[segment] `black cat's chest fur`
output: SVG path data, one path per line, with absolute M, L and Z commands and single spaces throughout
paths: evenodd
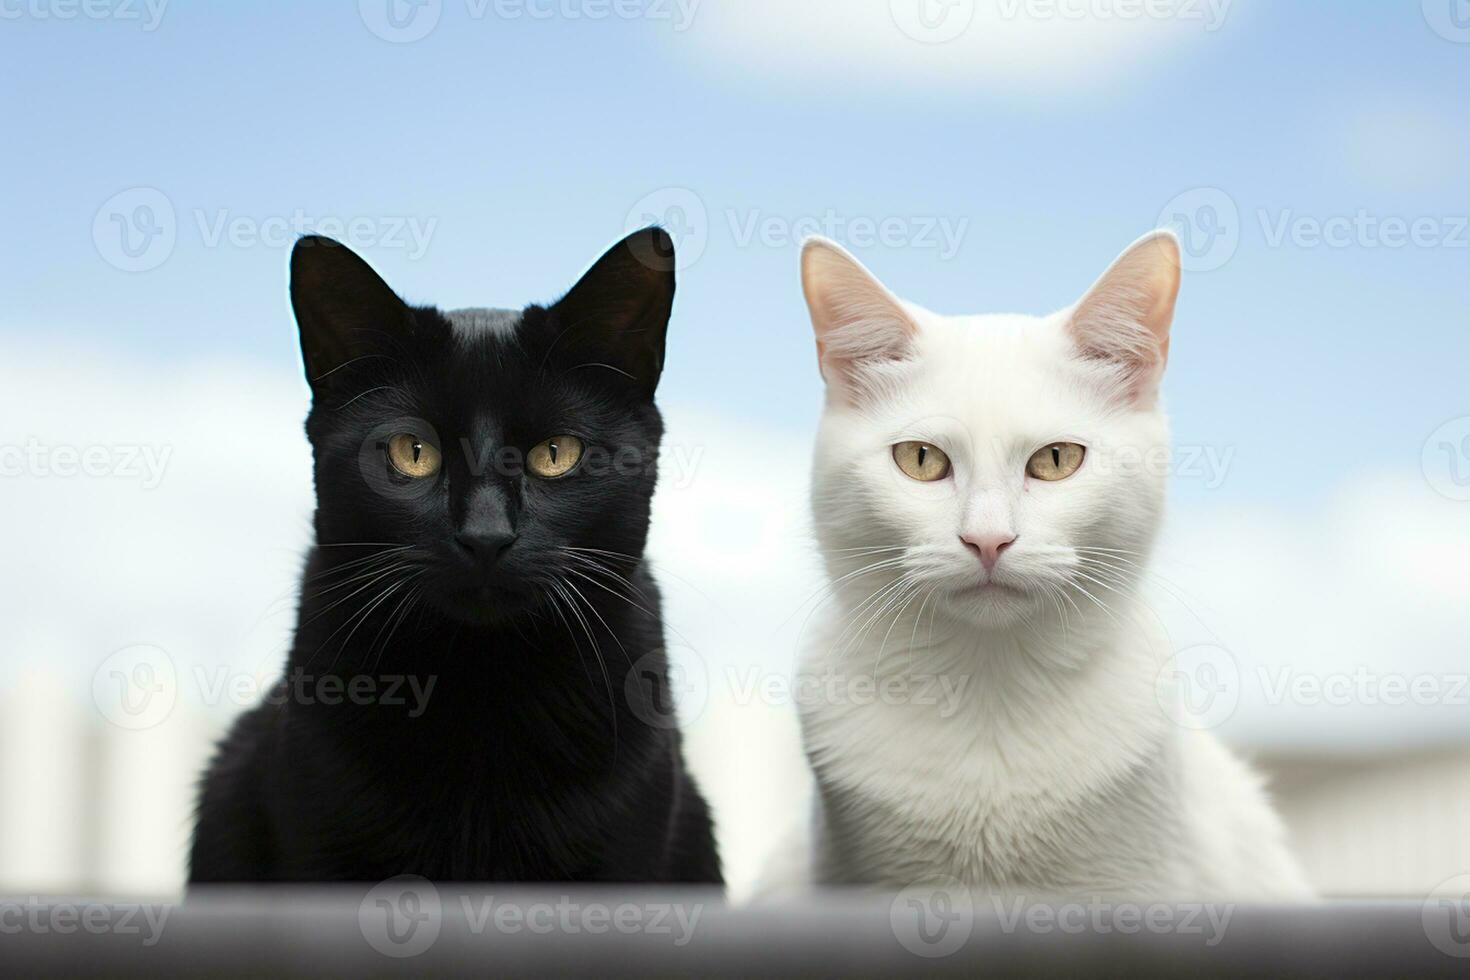
M 315 404 L 307 425 L 316 456 L 316 544 L 304 568 L 297 630 L 283 680 L 271 698 L 236 722 L 205 777 L 191 858 L 191 882 L 377 880 L 408 873 L 446 881 L 721 881 L 708 809 L 684 766 L 678 730 L 649 701 L 667 675 L 658 593 L 642 559 L 662 425 L 651 401 L 673 282 L 635 251 L 665 244 L 633 237 L 608 254 L 560 304 L 472 323 L 405 306 L 345 249 L 293 257 L 293 292 Z M 537 445 L 575 447 L 582 455 L 567 476 L 542 477 L 536 463 Z
M 579 666 L 570 640 L 549 630 L 526 637 L 442 626 L 419 631 L 422 651 L 405 644 L 376 676 L 384 696 L 397 684 L 401 707 L 303 704 L 291 698 L 262 710 L 260 751 L 294 763 L 274 770 L 267 816 L 277 828 L 273 877 L 376 880 L 408 871 L 441 880 L 708 880 L 717 868 L 689 861 L 680 838 L 681 825 L 704 817 L 702 805 L 682 794 L 684 777 L 674 733 L 650 727 L 629 709 L 624 689 L 628 665 L 609 663 L 612 699 L 594 666 L 592 684 Z M 606 604 L 599 612 L 629 649 L 655 648 L 654 630 Z M 303 634 L 302 652 L 335 622 L 329 615 Z M 433 681 L 429 697 L 417 705 L 405 676 L 418 677 L 420 693 Z M 653 583 L 636 575 L 640 591 L 651 597 Z M 598 624 L 592 635 L 608 644 L 611 636 Z

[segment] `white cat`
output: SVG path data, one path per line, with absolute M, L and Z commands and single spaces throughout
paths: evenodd
M 1158 394 L 1179 282 L 1178 242 L 1161 230 L 1132 244 L 1076 305 L 1050 316 L 940 316 L 898 299 L 842 248 L 824 239 L 810 240 L 802 253 L 802 278 L 827 391 L 812 480 L 815 526 L 833 591 L 801 661 L 809 692 L 801 707 L 804 744 L 819 787 L 810 873 L 821 883 L 872 883 L 897 887 L 948 878 L 985 890 L 1038 894 L 1244 900 L 1302 899 L 1310 894 L 1256 776 L 1211 735 L 1172 722 L 1155 687 L 1171 650 L 1154 619 L 1136 597 L 1164 511 L 1168 427 Z

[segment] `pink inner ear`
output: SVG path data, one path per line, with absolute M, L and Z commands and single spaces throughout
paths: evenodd
M 1120 368 L 1131 399 L 1153 400 L 1168 357 L 1171 327 L 1180 281 L 1180 267 L 1177 241 L 1171 233 L 1157 232 L 1137 241 L 1119 257 L 1075 307 L 1068 327 L 1082 353 L 1088 358 L 1111 363 Z
M 823 380 L 851 392 L 858 387 L 863 367 L 910 357 L 917 328 L 902 304 L 849 253 L 825 239 L 812 239 L 803 249 L 801 268 L 803 289 L 811 317 Z

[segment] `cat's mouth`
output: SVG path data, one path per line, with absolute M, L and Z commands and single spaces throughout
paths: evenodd
M 991 580 L 986 582 L 966 584 L 957 589 L 955 593 L 968 597 L 1003 598 L 1025 598 L 1027 594 L 1024 590 L 1016 586 Z
M 474 625 L 494 625 L 532 609 L 541 601 L 539 593 L 527 585 L 484 581 L 440 589 L 434 599 L 444 612 L 455 618 Z

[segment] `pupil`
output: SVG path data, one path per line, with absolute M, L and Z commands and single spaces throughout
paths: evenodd
M 1059 468 L 1060 462 L 1060 452 L 1059 447 L 1054 446 L 1051 451 L 1054 465 Z
M 554 442 L 548 443 L 551 461 L 554 465 L 557 461 L 558 453 L 558 445 Z
M 413 445 L 413 461 L 416 465 L 420 461 L 420 457 L 422 449 L 422 444 L 416 441 Z
M 918 446 L 918 454 L 917 461 L 919 466 L 922 467 L 925 465 L 928 450 L 926 446 Z

